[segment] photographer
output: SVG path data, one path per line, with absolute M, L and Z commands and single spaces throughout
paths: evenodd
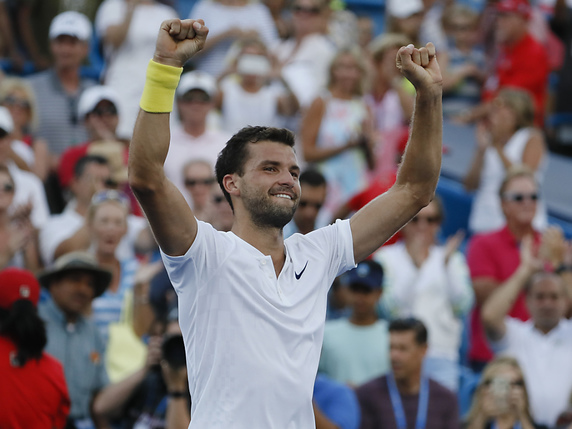
M 474 395 L 472 405 L 464 425 L 464 429 L 537 429 L 546 428 L 546 426 L 540 426 L 533 423 L 530 412 L 527 391 L 522 370 L 515 359 L 507 357 L 502 357 L 493 361 L 485 367 L 479 384 Z
M 144 379 L 135 390 L 123 411 L 122 428 L 186 429 L 190 421 L 190 397 L 187 385 L 187 375 L 183 340 L 176 316 L 176 309 L 169 314 L 166 328 L 162 322 L 155 323 L 151 330 L 155 331 L 149 339 L 148 347 L 150 354 L 161 354 L 160 364 L 153 366 Z M 160 331 L 165 331 L 161 336 Z

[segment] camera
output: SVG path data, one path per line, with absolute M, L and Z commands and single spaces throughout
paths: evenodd
M 176 334 L 168 337 L 163 341 L 162 346 L 162 353 L 163 357 L 170 367 L 174 369 L 179 369 L 185 367 L 186 363 L 185 349 L 182 335 Z

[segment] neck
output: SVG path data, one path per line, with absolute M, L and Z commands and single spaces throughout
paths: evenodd
M 532 224 L 523 225 L 512 223 L 508 223 L 508 226 L 507 224 L 509 230 L 516 240 L 520 241 L 523 238 L 528 235 L 530 235 L 534 236 L 535 231 L 534 230 L 532 226 Z
M 421 373 L 421 369 L 420 369 L 414 373 L 398 379 L 396 377 L 396 382 L 399 392 L 403 394 L 415 394 L 419 393 L 420 389 Z
M 558 327 L 558 323 L 554 325 L 549 327 L 547 326 L 539 326 L 539 325 L 535 323 L 535 328 L 539 331 L 546 335 L 547 334 L 553 330 L 557 325 Z
M 344 88 L 333 87 L 330 91 L 330 92 L 334 98 L 344 99 L 348 100 L 353 98 L 354 94 L 352 92 L 348 91 Z
M 206 122 L 204 121 L 198 122 L 186 121 L 183 126 L 185 133 L 186 133 L 194 137 L 199 137 L 205 133 L 206 129 Z
M 113 253 L 107 253 L 97 252 L 96 257 L 97 260 L 100 266 L 104 268 L 114 268 L 118 266 L 119 262 Z
M 378 319 L 374 311 L 364 314 L 353 312 L 349 320 L 353 325 L 362 326 L 370 326 L 376 323 Z
M 516 417 L 511 413 L 507 413 L 497 417 L 495 420 L 497 427 L 496 429 L 511 429 L 513 428 L 515 423 L 516 423 Z
M 80 81 L 79 72 L 79 67 L 69 67 L 65 68 L 56 68 L 56 74 L 65 90 L 70 93 L 76 92 L 79 86 Z

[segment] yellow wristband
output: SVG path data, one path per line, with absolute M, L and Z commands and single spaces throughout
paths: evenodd
M 146 75 L 146 80 L 142 96 L 140 102 L 141 109 L 147 112 L 154 113 L 167 113 L 172 111 L 175 94 L 175 91 L 178 85 L 182 71 L 182 67 L 175 67 L 158 63 L 150 59 L 148 65 Z

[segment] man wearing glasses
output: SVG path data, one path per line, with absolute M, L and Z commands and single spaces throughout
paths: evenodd
M 510 281 L 519 282 L 522 286 L 526 280 L 517 276 L 517 269 L 521 262 L 521 242 L 527 237 L 537 246 L 541 243 L 542 239 L 541 233 L 535 230 L 532 223 L 535 216 L 539 194 L 536 180 L 532 171 L 525 167 L 514 167 L 507 174 L 500 188 L 499 194 L 502 210 L 506 219 L 506 226 L 495 232 L 474 236 L 468 245 L 467 258 L 475 292 L 476 307 L 471 317 L 471 337 L 469 355 L 470 363 L 474 370 L 480 371 L 493 356 L 488 346 L 481 322 L 480 313 L 481 307 L 489 298 L 495 289 Z M 524 293 L 520 292 L 508 310 L 508 316 L 525 321 L 531 317 L 525 303 Z
M 298 232 L 304 234 L 311 232 L 316 228 L 316 223 L 320 210 L 324 203 L 327 193 L 327 185 L 325 177 L 318 170 L 307 170 L 301 174 L 299 180 L 301 188 L 301 198 L 292 220 L 284 228 L 284 239 Z

